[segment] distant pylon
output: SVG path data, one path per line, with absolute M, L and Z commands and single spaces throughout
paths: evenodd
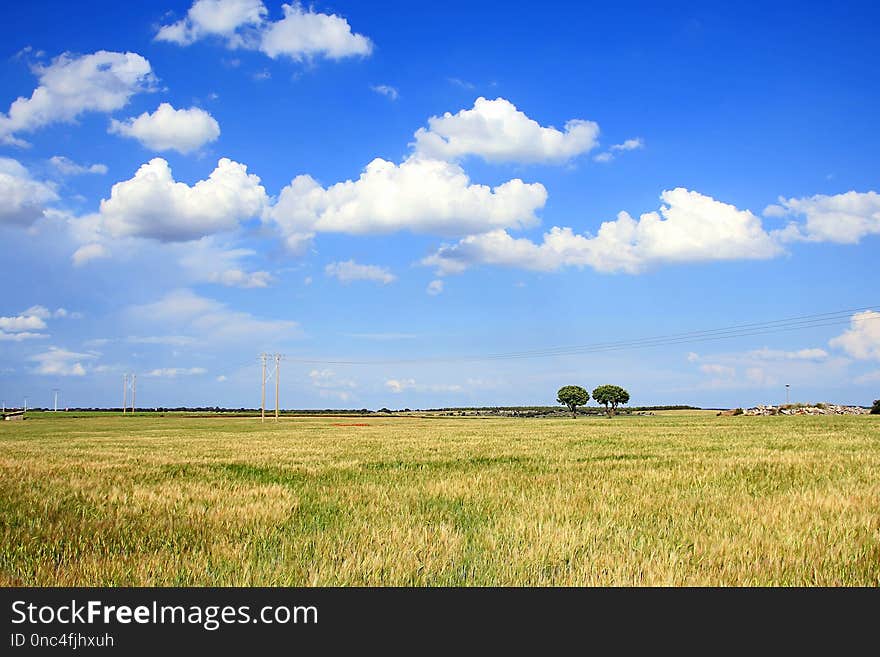
M 261 423 L 265 422 L 265 399 L 266 377 L 267 353 L 261 353 L 262 373 L 261 400 Z
M 278 422 L 280 403 L 279 399 L 280 379 L 280 367 L 281 355 L 277 353 L 274 355 L 275 363 L 275 421 Z
M 122 410 L 123 416 L 126 412 L 127 402 L 128 378 L 128 375 L 123 373 L 123 397 Z

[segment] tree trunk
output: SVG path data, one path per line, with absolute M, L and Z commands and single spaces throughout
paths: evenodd
M 576 419 L 576 407 L 572 406 L 569 406 L 572 416 L 573 419 Z

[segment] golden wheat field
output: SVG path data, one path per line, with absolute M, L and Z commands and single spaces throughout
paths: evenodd
M 109 415 L 77 418 L 39 414 L 26 421 L 0 423 L 0 583 L 7 585 L 766 585 L 880 585 L 880 417 L 722 417 L 696 412 L 637 417 L 556 419 L 443 418 L 439 417 L 283 418 L 278 424 L 250 418 L 122 417 Z

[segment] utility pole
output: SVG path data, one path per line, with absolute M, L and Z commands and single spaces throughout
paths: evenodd
M 790 384 L 785 384 L 786 392 L 786 405 L 790 404 Z
M 265 399 L 266 377 L 267 353 L 261 354 L 262 372 L 261 404 L 261 423 L 265 422 Z
M 134 414 L 136 406 L 135 402 L 136 398 L 136 374 L 132 374 L 132 414 Z
M 279 396 L 280 380 L 279 382 L 280 365 L 281 355 L 277 353 L 274 355 L 275 361 L 275 420 L 277 423 L 279 416 L 279 406 L 280 408 Z
M 123 398 L 122 409 L 122 413 L 124 416 L 126 412 L 127 402 L 128 376 L 128 375 L 123 373 Z

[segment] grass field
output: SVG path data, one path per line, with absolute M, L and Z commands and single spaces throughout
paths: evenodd
M 0 585 L 880 585 L 880 417 L 715 417 L 713 413 L 678 412 L 647 417 L 535 420 L 463 418 L 288 418 L 276 424 L 246 418 L 114 417 L 67 418 L 44 413 L 24 422 L 0 422 Z

